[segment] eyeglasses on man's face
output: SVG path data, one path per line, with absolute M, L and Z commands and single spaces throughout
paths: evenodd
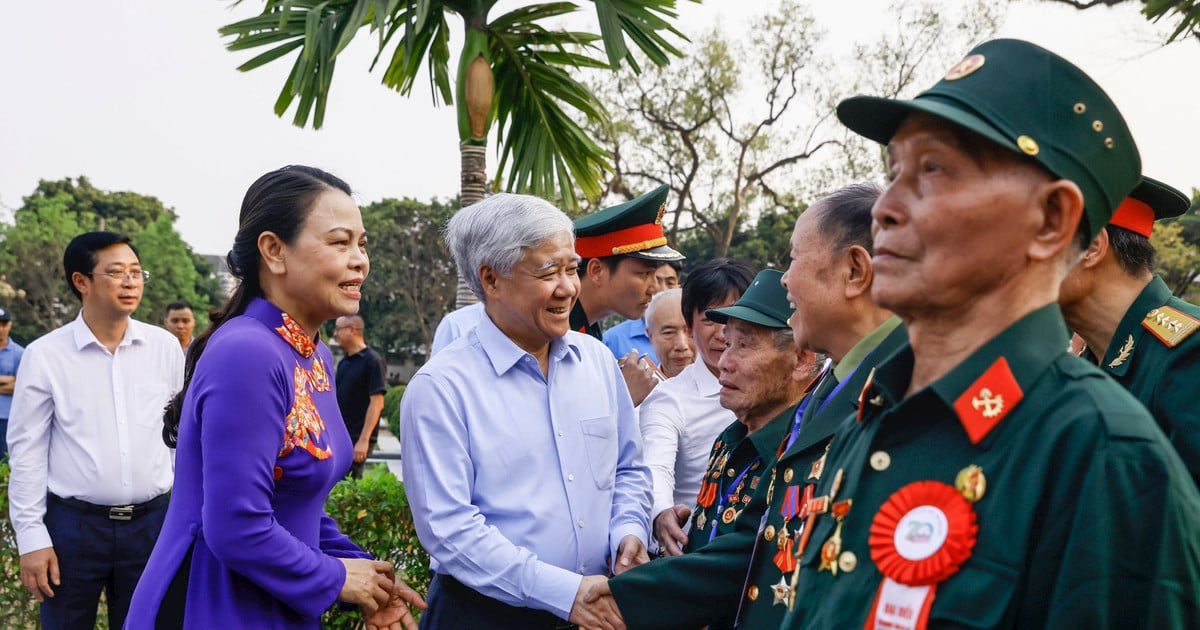
M 94 278 L 98 276 L 105 276 L 115 281 L 121 282 L 132 281 L 135 283 L 144 283 L 149 281 L 151 276 L 150 271 L 134 269 L 136 270 L 121 270 L 88 272 L 84 274 Z

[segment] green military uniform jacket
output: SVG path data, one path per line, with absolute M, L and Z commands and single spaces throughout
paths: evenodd
M 590 335 L 599 340 L 602 340 L 602 333 L 598 324 L 591 324 L 584 310 L 580 301 L 576 300 L 569 317 L 569 324 L 572 330 L 582 333 Z
M 1200 307 L 1174 297 L 1160 277 L 1155 277 L 1143 290 L 1122 319 L 1102 361 L 1089 351 L 1084 355 L 1124 386 L 1145 405 L 1169 439 L 1191 473 L 1192 478 L 1200 486 L 1200 408 L 1196 396 L 1200 383 L 1200 335 L 1194 334 L 1200 327 Z
M 806 484 L 811 465 L 825 453 L 826 443 L 839 422 L 853 413 L 858 394 L 874 362 L 903 346 L 907 339 L 905 330 L 894 318 L 857 344 L 843 360 L 843 365 L 858 356 L 862 363 L 857 367 L 845 365 L 846 385 L 830 396 L 836 385 L 824 378 L 812 393 L 812 404 L 806 404 L 798 437 L 769 474 L 776 485 L 768 501 L 768 486 L 760 485 L 733 532 L 718 537 L 694 554 L 658 559 L 610 579 L 610 586 L 629 630 L 648 628 L 697 628 L 707 624 L 712 628 L 732 627 L 744 594 L 746 607 L 742 611 L 742 628 L 768 628 L 775 630 L 786 611 L 783 605 L 773 605 L 774 591 L 763 591 L 761 584 L 776 584 L 783 575 L 775 563 L 777 540 L 765 540 L 765 526 L 773 524 L 778 531 L 782 516 L 781 509 L 789 486 Z M 829 397 L 823 405 L 818 400 L 822 397 Z M 764 524 L 763 514 L 772 515 Z
M 840 425 L 816 492 L 829 506 L 808 523 L 813 537 L 801 556 L 795 605 L 782 628 L 864 628 L 868 618 L 893 627 L 923 627 L 916 621 L 927 613 L 927 628 L 1192 628 L 1200 617 L 1200 496 L 1177 455 L 1140 403 L 1096 369 L 1066 352 L 1067 332 L 1057 305 L 1048 305 L 1022 318 L 932 385 L 906 398 L 914 357 L 907 346 L 883 362 L 860 395 L 860 415 Z
M 708 468 L 698 497 L 698 504 L 693 512 L 692 525 L 684 553 L 698 551 L 712 539 L 733 532 L 737 522 L 750 502 L 762 479 L 779 453 L 779 449 L 795 418 L 797 405 L 791 405 L 760 429 L 747 436 L 747 427 L 740 421 L 734 421 L 718 436 L 711 451 Z

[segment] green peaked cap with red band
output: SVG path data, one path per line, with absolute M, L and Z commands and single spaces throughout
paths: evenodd
M 665 184 L 637 198 L 621 204 L 609 207 L 574 221 L 576 237 L 575 249 L 577 254 L 585 259 L 621 255 L 661 262 L 680 261 L 686 257 L 668 245 L 662 224 L 669 187 Z
M 980 44 L 947 71 L 943 79 L 909 101 L 857 95 L 841 102 L 836 110 L 840 121 L 856 133 L 886 145 L 907 116 L 918 111 L 948 121 L 1042 165 L 1055 176 L 1075 182 L 1084 195 L 1084 220 L 1090 240 L 1104 226 L 1141 179 L 1141 160 L 1129 128 L 1112 100 L 1087 74 L 1063 58 L 1029 42 L 1012 39 L 997 39 Z

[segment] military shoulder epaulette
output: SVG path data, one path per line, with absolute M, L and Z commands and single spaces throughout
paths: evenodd
M 1168 347 L 1176 346 L 1200 328 L 1200 320 L 1193 317 L 1171 306 L 1163 306 L 1150 311 L 1141 324 Z

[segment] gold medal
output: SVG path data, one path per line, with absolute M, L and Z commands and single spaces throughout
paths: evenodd
M 955 488 L 966 500 L 972 503 L 979 501 L 984 495 L 987 489 L 986 478 L 981 467 L 977 465 L 973 464 L 962 469 L 957 475 L 955 481 Z
M 722 515 L 722 521 L 726 524 L 731 524 L 737 517 L 740 512 L 736 510 L 731 506 L 724 511 Z
M 764 535 L 764 539 L 768 542 L 773 541 L 776 535 L 776 530 L 773 525 L 769 525 L 765 528 Z M 786 528 L 782 531 L 786 532 Z
M 836 521 L 835 531 L 822 547 L 820 555 L 821 559 L 819 570 L 829 570 L 831 574 L 836 576 L 838 571 L 838 558 L 841 553 L 842 538 L 841 531 L 844 519 L 848 513 L 852 504 L 852 500 L 848 499 L 833 504 L 830 510 Z
M 707 519 L 705 512 L 701 511 L 697 517 L 696 522 L 698 530 L 703 531 L 705 527 Z

